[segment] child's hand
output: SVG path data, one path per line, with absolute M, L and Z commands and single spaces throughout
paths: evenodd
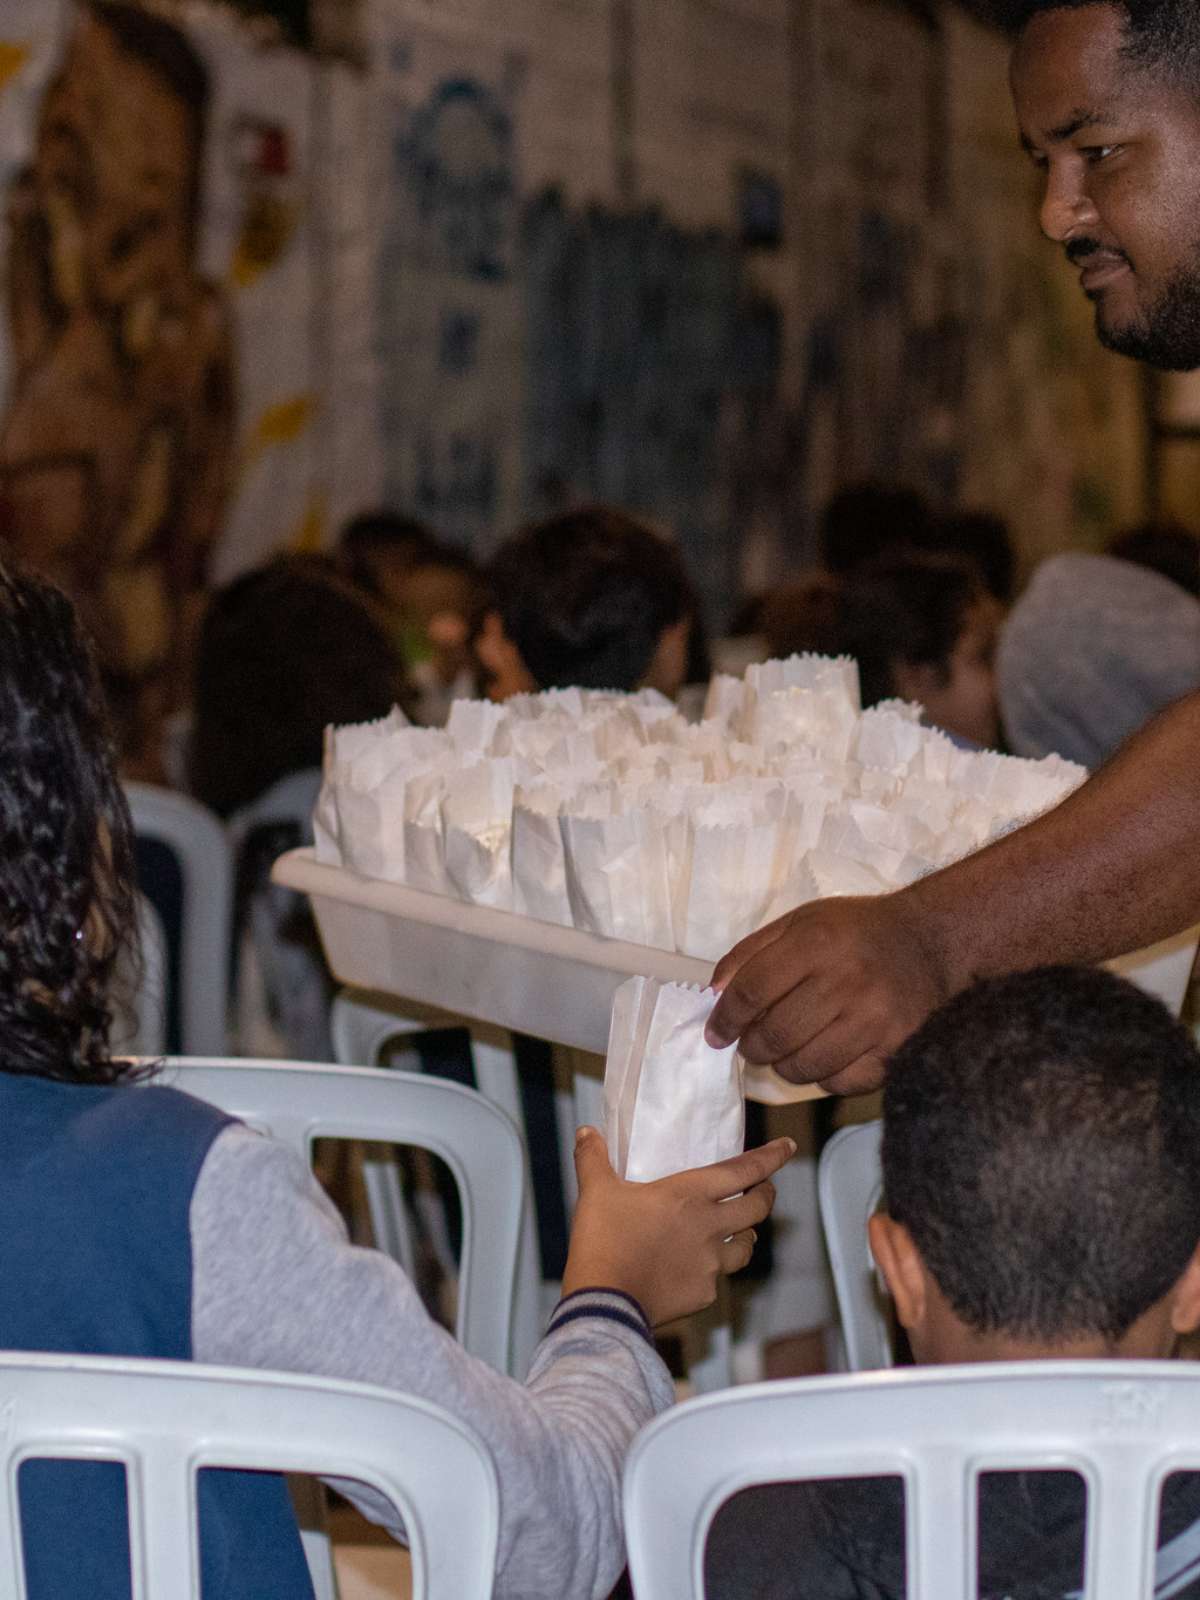
M 753 1228 L 770 1214 L 776 1193 L 768 1179 L 795 1154 L 796 1143 L 785 1138 L 708 1167 L 689 1170 L 651 1183 L 631 1183 L 617 1177 L 609 1161 L 603 1137 L 593 1128 L 580 1128 L 574 1153 L 580 1193 L 563 1282 L 564 1295 L 586 1287 L 623 1290 L 639 1302 L 653 1326 L 705 1308 L 715 1300 L 719 1275 L 737 1272 L 749 1262 L 755 1239 Z

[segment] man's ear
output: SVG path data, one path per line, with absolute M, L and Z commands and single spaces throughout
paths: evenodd
M 1171 1325 L 1174 1332 L 1180 1335 L 1189 1334 L 1200 1328 L 1200 1245 L 1198 1245 L 1171 1293 Z
M 874 1259 L 885 1280 L 900 1322 L 907 1331 L 918 1328 L 925 1319 L 927 1298 L 926 1283 L 926 1268 L 906 1227 L 883 1212 L 877 1212 L 868 1219 L 868 1237 Z

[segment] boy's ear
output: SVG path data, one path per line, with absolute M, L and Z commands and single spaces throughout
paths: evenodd
M 1200 1245 L 1198 1245 L 1172 1291 L 1171 1302 L 1171 1323 L 1173 1331 L 1180 1335 L 1189 1334 L 1200 1328 Z
M 491 681 L 490 691 L 493 698 L 504 699 L 515 693 L 532 691 L 537 688 L 526 667 L 518 649 L 505 632 L 500 613 L 494 609 L 486 614 L 474 644 L 476 656 L 485 673 Z
M 877 1212 L 868 1219 L 868 1237 L 874 1259 L 887 1284 L 900 1323 L 907 1330 L 918 1328 L 925 1319 L 927 1295 L 924 1263 L 906 1227 L 892 1218 L 885 1212 Z

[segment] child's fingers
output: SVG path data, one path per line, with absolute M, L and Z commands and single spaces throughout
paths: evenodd
M 715 1226 L 724 1237 L 756 1226 L 765 1220 L 773 1208 L 776 1196 L 775 1186 L 768 1181 L 760 1184 L 748 1192 L 718 1204 L 711 1216 Z
M 789 1138 L 779 1138 L 770 1143 L 724 1161 L 699 1170 L 698 1176 L 703 1180 L 703 1191 L 709 1199 L 720 1200 L 754 1188 L 781 1168 L 795 1154 L 797 1147 L 795 1141 Z
M 730 1275 L 743 1269 L 751 1259 L 757 1236 L 753 1229 L 747 1229 L 722 1243 L 719 1254 L 720 1268 L 723 1274 Z
M 574 1158 L 579 1190 L 582 1195 L 590 1186 L 614 1175 L 603 1136 L 594 1127 L 582 1126 L 577 1131 Z

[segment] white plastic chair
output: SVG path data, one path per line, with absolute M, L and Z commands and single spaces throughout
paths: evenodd
M 734 1389 L 685 1403 L 659 1418 L 637 1437 L 628 1460 L 624 1483 L 625 1522 L 633 1587 L 638 1600 L 700 1600 L 703 1594 L 703 1552 L 710 1524 L 723 1503 L 742 1489 L 771 1481 L 898 1475 L 905 1480 L 909 1600 L 964 1600 L 975 1593 L 978 1476 L 984 1472 L 1035 1469 L 1079 1472 L 1089 1490 L 1085 1600 L 1149 1600 L 1153 1590 L 1158 1498 L 1164 1479 L 1175 1471 L 1200 1471 L 1200 1370 L 1190 1363 L 1081 1361 L 909 1369 L 887 1374 L 794 1380 Z
M 381 1493 L 401 1514 L 411 1546 L 415 1600 L 487 1600 L 493 1589 L 499 1501 L 495 1470 L 487 1450 L 463 1423 L 423 1400 L 360 1384 L 177 1362 L 0 1352 L 0 1399 L 5 1424 L 0 1433 L 0 1463 L 8 1505 L 0 1524 L 0 1594 L 24 1595 L 16 1506 L 17 1468 L 24 1459 L 66 1457 L 117 1460 L 126 1465 L 133 1600 L 200 1600 L 195 1501 L 196 1473 L 206 1466 L 314 1474 L 361 1482 Z
M 134 782 L 124 784 L 136 835 L 161 842 L 173 852 L 179 862 L 183 883 L 183 910 L 179 960 L 181 1043 L 188 1055 L 219 1054 L 225 1049 L 232 917 L 233 877 L 232 857 L 225 830 L 218 818 L 198 802 L 171 790 Z
M 833 1279 L 847 1366 L 853 1372 L 892 1367 L 893 1355 L 882 1290 L 868 1243 L 867 1222 L 880 1203 L 882 1185 L 880 1155 L 883 1123 L 875 1121 L 841 1129 L 827 1144 L 820 1157 L 818 1173 L 819 1208 Z
M 168 980 L 168 961 L 165 932 L 160 918 L 147 898 L 139 893 L 137 897 L 137 950 L 124 953 L 118 963 L 113 985 L 115 1019 L 110 1043 L 113 1055 L 160 1056 L 166 1051 L 166 988 Z
M 336 1060 L 349 1066 L 379 1066 L 391 1048 L 439 1023 L 406 1011 L 402 1002 L 378 993 L 345 988 L 335 996 L 331 1014 L 331 1032 Z M 512 1338 L 507 1372 L 521 1380 L 527 1373 L 544 1324 L 536 1221 L 531 1190 L 526 1183 L 515 1282 Z M 508 1036 L 498 1030 L 474 1023 L 470 1025 L 472 1062 L 479 1092 L 521 1128 L 523 1123 L 515 1057 Z M 388 1183 L 395 1183 L 394 1165 L 369 1162 L 364 1163 L 364 1176 L 372 1209 L 392 1210 L 396 1220 L 390 1225 L 397 1231 L 404 1226 Z
M 170 1058 L 156 1080 L 207 1101 L 291 1146 L 308 1161 L 314 1139 L 325 1137 L 418 1146 L 438 1154 L 453 1174 L 461 1196 L 463 1237 L 456 1333 L 465 1348 L 501 1371 L 507 1370 L 512 1320 L 513 1283 L 524 1192 L 524 1154 L 520 1134 L 509 1118 L 472 1089 L 423 1075 L 361 1068 L 265 1061 Z M 397 1256 L 396 1241 L 386 1236 L 375 1240 L 380 1247 Z

